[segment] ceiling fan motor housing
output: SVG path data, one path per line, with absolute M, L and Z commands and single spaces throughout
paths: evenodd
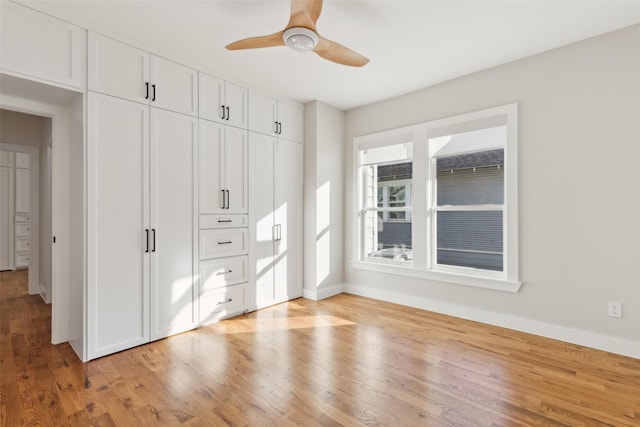
M 286 30 L 283 34 L 283 39 L 285 44 L 294 51 L 305 52 L 314 49 L 318 42 L 318 35 L 313 31 L 307 28 L 301 27 L 294 27 Z

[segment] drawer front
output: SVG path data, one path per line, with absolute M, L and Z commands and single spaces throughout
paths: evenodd
M 247 292 L 248 286 L 246 283 L 200 293 L 200 315 L 201 323 L 209 323 L 232 315 L 241 313 L 246 310 L 247 304 Z
M 248 228 L 238 228 L 236 229 L 216 229 L 200 230 L 199 237 L 199 259 L 202 260 L 206 259 L 242 255 L 247 254 L 247 238 Z
M 248 256 L 240 256 L 238 257 L 223 258 L 203 261 L 200 262 L 200 292 L 204 291 L 241 283 L 248 281 Z
M 30 247 L 30 239 L 28 238 L 17 238 L 16 241 L 16 245 L 15 250 L 16 252 L 20 252 L 29 251 Z
M 30 255 L 27 253 L 17 253 L 15 259 L 15 266 L 19 268 L 20 267 L 28 267 L 29 265 L 30 259 Z
M 15 217 L 15 221 L 18 222 L 29 222 L 30 220 L 30 216 L 27 214 L 16 214 Z
M 31 228 L 30 223 L 16 223 L 15 229 L 16 235 L 16 237 L 29 237 L 30 235 Z
M 229 228 L 248 227 L 248 215 L 200 215 L 199 221 L 199 225 L 201 229 L 219 228 Z

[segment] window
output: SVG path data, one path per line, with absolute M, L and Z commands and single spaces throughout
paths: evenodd
M 513 291 L 518 290 L 517 163 L 517 105 L 505 106 L 356 138 L 354 142 L 357 176 L 356 190 L 360 201 L 356 216 L 357 244 L 354 267 L 476 286 Z
M 362 177 L 361 184 L 361 193 L 363 204 L 361 211 L 362 243 L 363 257 L 381 261 L 392 260 L 404 263 L 410 262 L 412 258 L 412 232 L 411 213 L 412 201 L 411 196 L 412 166 L 411 157 L 412 147 L 410 143 L 405 143 L 361 150 L 359 162 Z

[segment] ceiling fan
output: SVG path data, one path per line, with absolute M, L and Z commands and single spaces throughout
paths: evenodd
M 323 0 L 291 0 L 291 14 L 289 22 L 284 30 L 270 35 L 248 38 L 231 43 L 225 47 L 229 50 L 235 50 L 283 46 L 287 46 L 293 50 L 301 52 L 312 51 L 325 59 L 344 65 L 356 67 L 361 67 L 368 63 L 369 59 L 352 50 L 319 35 L 316 28 L 316 24 L 322 9 Z

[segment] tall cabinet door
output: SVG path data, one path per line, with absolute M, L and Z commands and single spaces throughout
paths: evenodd
M 217 213 L 222 212 L 225 205 L 226 196 L 223 190 L 223 179 L 224 171 L 222 167 L 224 154 L 224 126 L 200 119 L 198 150 L 199 165 L 198 171 L 199 175 L 199 213 L 204 214 Z
M 198 127 L 196 118 L 153 108 L 151 112 L 150 151 L 150 244 L 151 264 L 150 277 L 151 341 L 194 328 L 196 323 L 196 316 L 194 300 L 193 264 L 193 151 L 197 142 Z
M 286 141 L 278 140 L 275 156 L 275 189 L 274 196 L 276 235 L 274 252 L 274 290 L 276 303 L 302 296 L 302 253 L 303 217 L 302 213 L 303 191 L 303 148 L 302 144 Z
M 14 171 L 13 167 L 0 166 L 0 270 L 7 270 L 12 269 L 14 265 L 13 260 L 13 245 L 14 239 L 13 235 L 14 219 L 13 211 L 14 189 Z M 7 156 L 12 153 L 6 152 L 1 152 Z
M 250 281 L 255 284 L 255 304 L 258 308 L 273 305 L 275 296 L 274 292 L 273 255 L 275 230 L 274 225 L 274 212 L 273 205 L 274 195 L 273 188 L 274 170 L 275 138 L 252 132 L 249 137 L 250 147 L 249 159 L 250 163 L 250 184 L 252 190 L 250 194 L 251 217 L 250 226 L 251 246 L 250 250 L 251 256 Z
M 226 213 L 247 213 L 248 209 L 248 204 L 247 161 L 248 155 L 247 132 L 246 130 L 230 127 L 225 127 L 224 162 L 223 168 L 224 172 L 224 187 L 227 192 L 227 206 Z
M 89 218 L 88 239 L 88 358 L 92 359 L 138 345 L 149 341 L 149 255 L 145 230 L 149 230 L 149 171 L 149 107 L 144 105 L 90 92 L 88 96 L 88 143 L 87 150 L 89 175 L 88 180 L 88 214 Z

